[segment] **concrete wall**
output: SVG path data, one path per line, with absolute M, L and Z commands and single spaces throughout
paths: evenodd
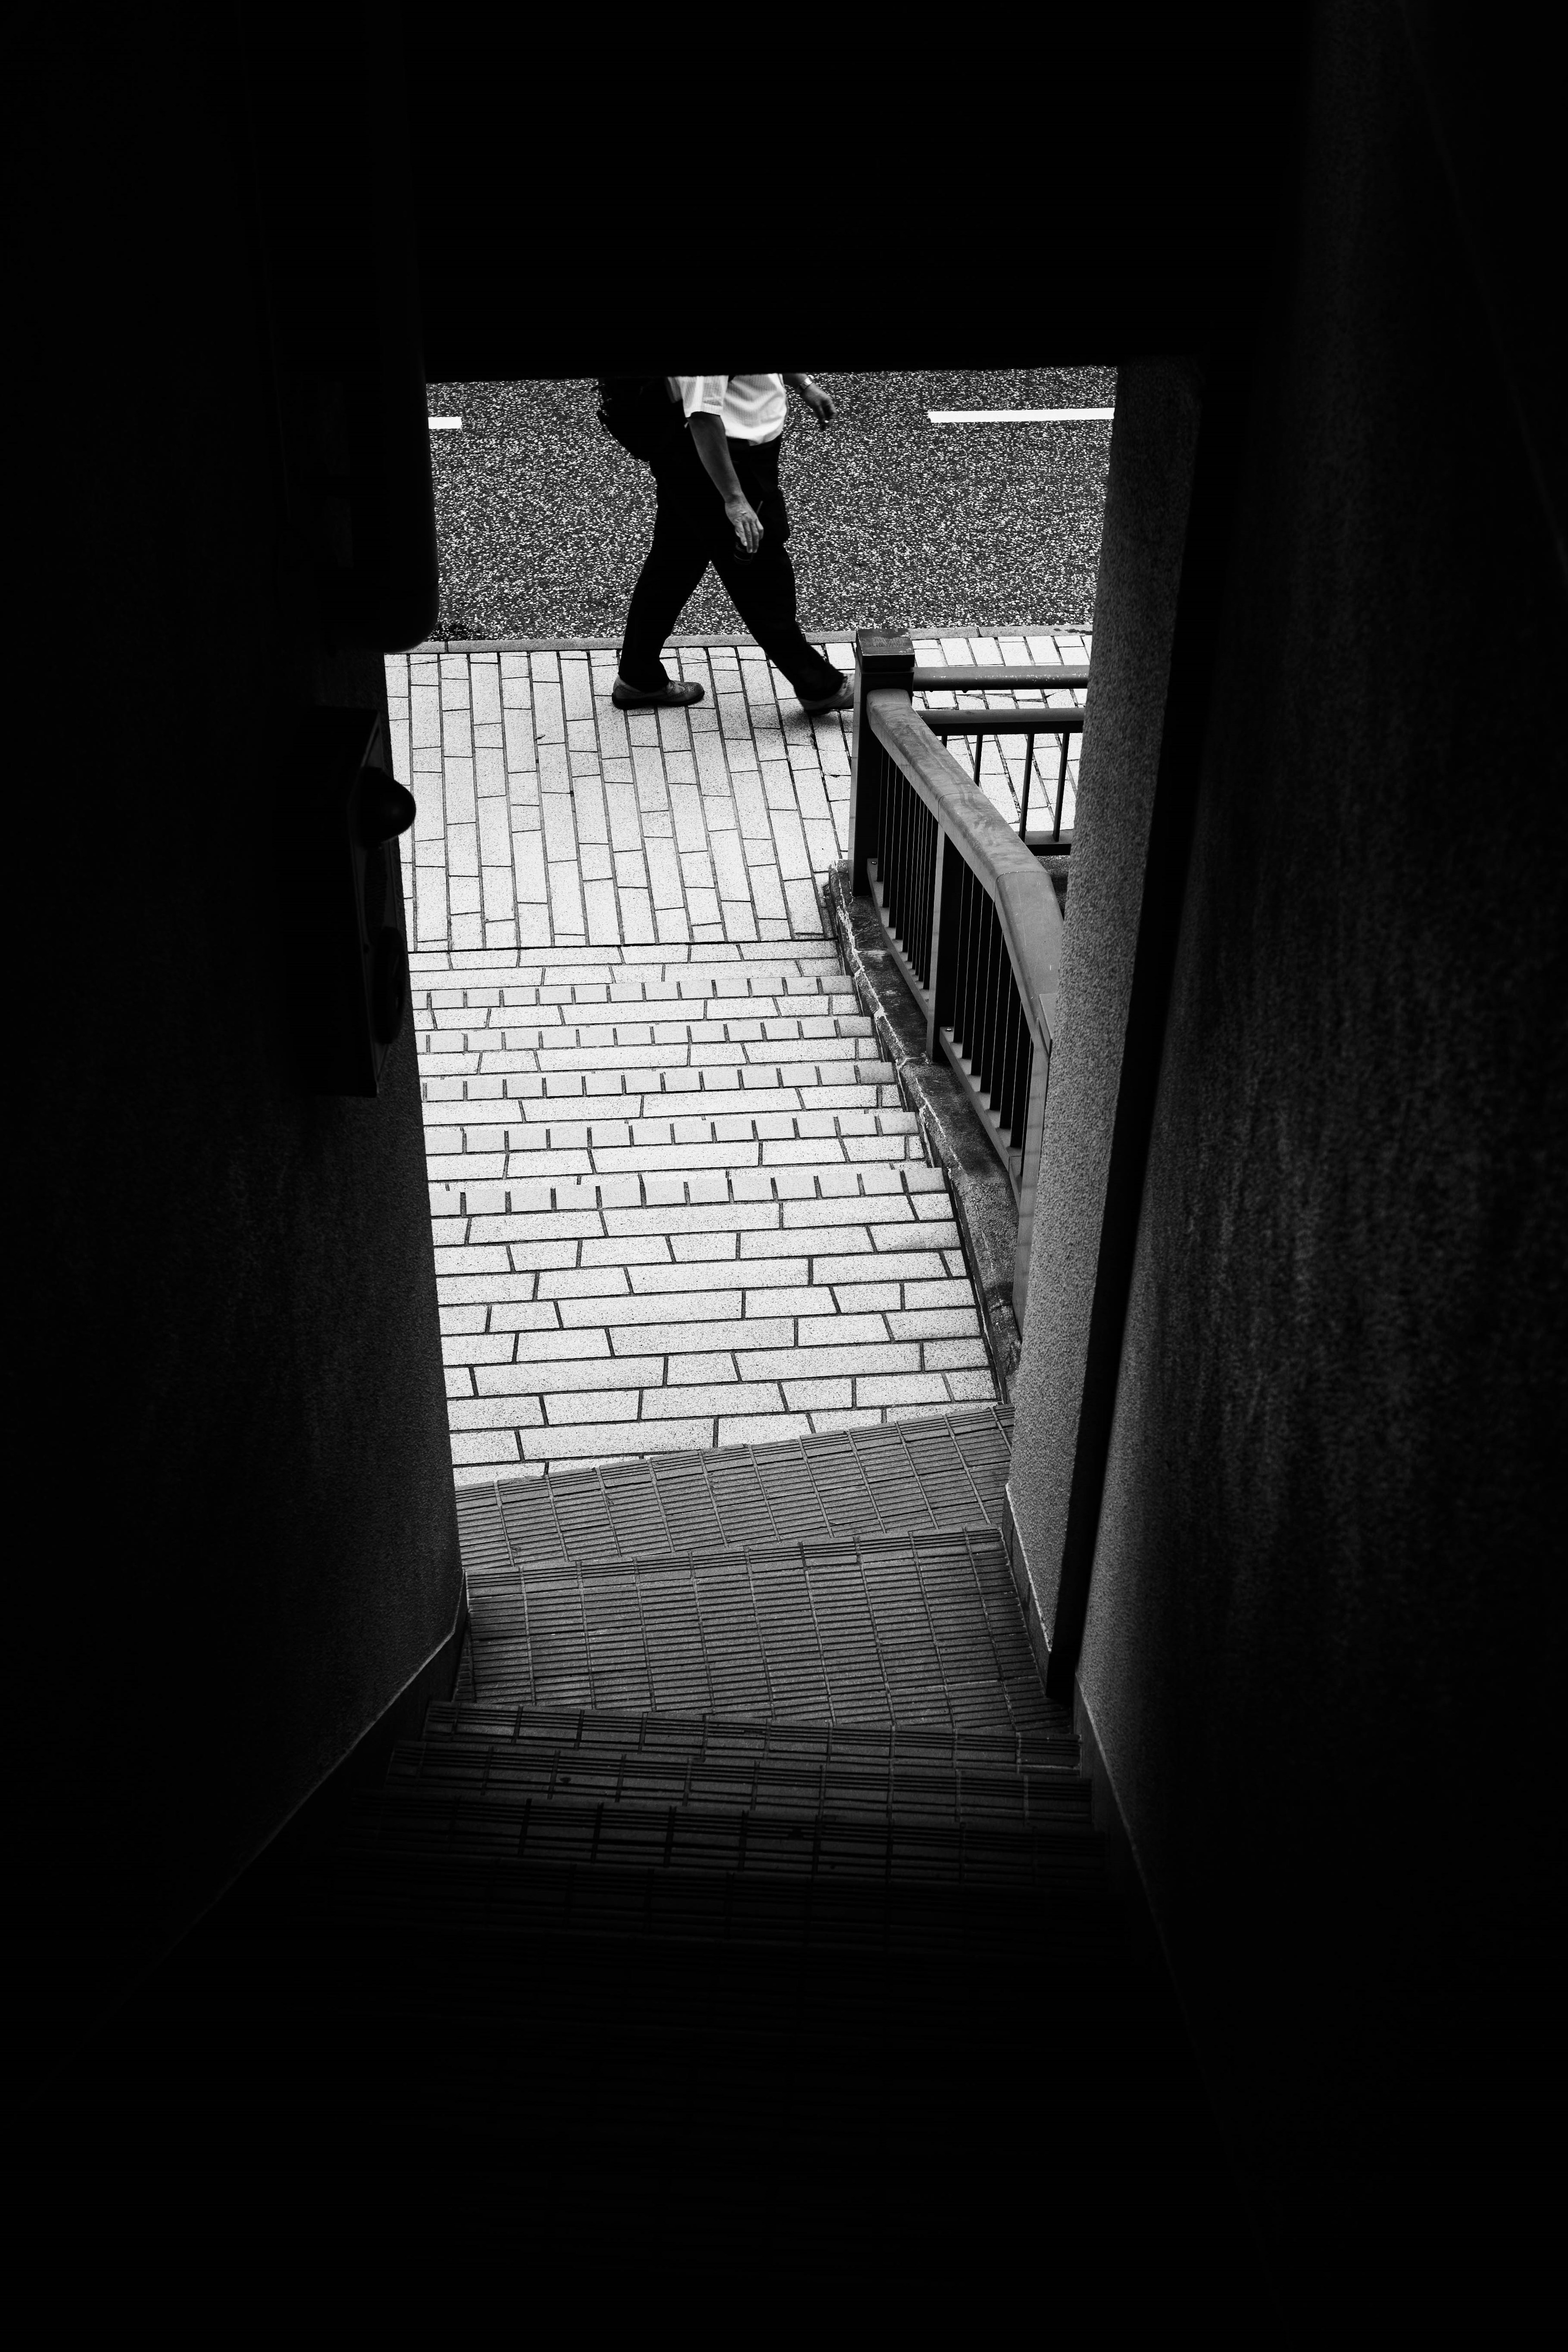
M 1054 1622 L 1105 1192 L 1154 791 L 1159 768 L 1171 651 L 1201 402 L 1201 371 L 1189 362 L 1133 361 L 1120 371 L 1096 593 L 1092 673 L 1080 765 L 1056 1034 L 1053 1042 L 1026 1323 L 1013 1391 L 1019 1432 L 1009 1483 L 1016 1546 L 1021 1542 L 1040 1619 L 1047 1633 Z
M 1526 2202 L 1560 1855 L 1552 1727 L 1563 1685 L 1565 1290 L 1568 1286 L 1568 606 L 1562 562 L 1562 412 L 1536 402 L 1510 294 L 1454 187 L 1511 135 L 1502 100 L 1389 10 L 1318 12 L 1292 263 L 1258 355 L 1079 1684 L 1246 2189 L 1290 2299 L 1344 2294 L 1363 2259 L 1399 2268 L 1417 2243 L 1450 2283 L 1489 2242 L 1476 2226 L 1499 2179 Z M 1049 1171 L 1020 1378 L 1013 1497 L 1037 1585 L 1049 1602 L 1120 1031 L 1185 440 L 1173 430 L 1163 490 L 1140 456 L 1154 379 L 1124 373 L 1138 404 L 1114 439 L 1086 759 L 1083 859 L 1074 848 Z M 1136 696 L 1119 684 L 1135 635 L 1145 665 Z
M 414 1037 L 400 1040 L 380 1100 L 308 1099 L 292 1089 L 279 1023 L 280 937 L 270 845 L 290 721 L 311 702 L 384 709 L 380 656 L 326 650 L 305 546 L 279 520 L 277 420 L 231 26 L 101 28 L 81 55 L 50 60 L 31 87 L 20 242 L 33 273 L 22 297 L 29 422 L 17 453 L 26 635 L 13 641 L 12 702 L 26 747 L 13 771 L 9 893 L 26 1111 L 11 1150 L 24 1180 L 10 1225 L 20 1295 L 9 1423 L 24 1540 L 16 1552 L 26 1822 L 32 1834 L 22 1969 L 81 2021 L 194 1919 L 343 1755 L 449 1631 L 460 1590 Z M 364 277 L 352 237 L 324 223 L 321 245 L 345 307 Z M 312 354 L 283 349 L 285 391 L 310 377 Z

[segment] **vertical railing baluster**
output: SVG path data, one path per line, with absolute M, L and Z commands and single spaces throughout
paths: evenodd
M 1006 992 L 1005 1034 L 997 1106 L 1001 1125 L 1010 1145 L 1014 1114 L 1014 1096 L 1018 1054 L 1018 1035 L 1020 1024 L 1020 1006 L 1009 967 Z
M 935 850 L 936 887 L 933 896 L 933 940 L 931 949 L 931 1010 L 928 1024 L 928 1056 L 936 1058 L 938 1034 L 951 1020 L 952 950 L 960 917 L 962 861 L 939 824 Z
M 1000 921 L 993 909 L 991 924 L 991 948 L 987 976 L 987 1024 L 985 1087 L 988 1097 L 994 1098 L 998 1068 L 1002 1003 L 1002 974 L 1007 964 L 1005 944 Z
M 883 874 L 884 888 L 884 907 L 889 927 L 896 934 L 898 928 L 900 845 L 903 793 L 904 788 L 900 773 L 896 768 L 891 771 L 886 803 L 887 816 L 887 835 Z
M 910 961 L 919 971 L 919 942 L 922 916 L 921 898 L 920 856 L 923 827 L 924 805 L 910 785 L 909 792 L 908 811 L 906 933 L 911 943 Z
M 1000 1117 L 1005 1059 L 1007 1003 L 1006 985 L 1010 967 L 1000 917 L 996 920 L 996 958 L 993 967 L 994 1012 L 989 1069 L 989 1092 L 993 1110 Z
M 926 887 L 924 867 L 925 838 L 929 814 L 924 803 L 911 790 L 910 928 L 913 945 L 910 961 L 917 973 L 923 979 L 923 946 L 927 912 Z
M 965 1050 L 973 1073 L 977 1077 L 983 1045 L 984 1013 L 983 976 L 988 899 L 977 886 L 975 896 L 971 975 L 971 1003 Z
M 993 983 L 995 923 L 994 911 L 988 893 L 984 897 L 982 916 L 984 940 L 977 988 L 977 1035 L 973 1058 L 975 1076 L 983 1095 L 988 1099 L 991 1070 L 994 1001 Z
M 926 835 L 931 827 L 931 814 L 921 799 L 914 803 L 914 860 L 912 864 L 914 902 L 910 909 L 910 961 L 921 980 L 926 979 L 926 924 L 931 919 L 931 878 L 926 871 Z
M 968 872 L 967 864 L 949 845 L 949 869 L 944 877 L 944 947 L 943 964 L 945 982 L 942 1007 L 944 1023 L 957 1039 L 961 1030 Z
M 920 941 L 923 922 L 921 862 L 924 828 L 925 806 L 911 787 L 910 791 L 908 866 L 909 881 L 908 927 L 912 944 L 911 962 L 918 972 L 920 963 Z
M 980 787 L 982 760 L 984 739 L 984 733 L 977 730 L 974 738 L 975 748 L 973 767 L 973 780 L 976 788 Z
M 1059 843 L 1070 738 L 1065 729 L 1060 734 L 1060 751 L 1056 797 L 1055 815 L 1052 837 L 1053 844 Z
M 929 984 L 929 929 L 931 881 L 928 853 L 931 821 L 929 812 L 922 803 L 917 805 L 918 835 L 916 863 L 916 903 L 914 914 L 916 952 L 912 960 L 916 970 L 923 983 Z
M 1036 738 L 1034 730 L 1030 730 L 1026 735 L 1026 765 L 1022 787 L 1018 836 L 1021 842 L 1026 840 L 1033 758 Z
M 966 929 L 968 868 L 965 860 L 950 849 L 950 871 L 944 882 L 946 950 L 944 959 L 946 983 L 943 1003 L 945 1024 L 957 1042 L 961 1034 Z
M 1029 1041 L 1029 1034 L 1021 994 L 1016 985 L 1016 977 L 1013 991 L 1013 1012 L 1016 1043 L 1010 1075 L 1008 1120 L 1010 1148 L 1015 1145 L 1021 1131 L 1024 1108 L 1023 1082 Z
M 888 802 L 889 824 L 884 900 L 889 925 L 895 936 L 900 936 L 902 840 L 904 803 L 908 790 L 900 772 L 894 769 Z
M 1034 1053 L 1033 1043 L 1020 1006 L 1020 1049 L 1018 1068 L 1015 1083 L 1014 1118 L 1011 1129 L 1010 1149 L 1019 1154 L 1021 1163 L 1026 1147 L 1029 1110 L 1029 1091 L 1032 1076 Z
M 1016 1140 L 1022 1157 L 1017 1178 L 1018 1227 L 1015 1248 L 1013 1294 L 1015 1310 L 1022 1328 L 1026 1315 L 1029 1275 L 1038 1191 L 1044 1111 L 1049 1072 L 1050 1049 L 1048 1037 L 1044 1040 L 1045 1053 L 1037 1055 L 1032 1036 L 1025 1071 L 1021 1123 Z
M 931 828 L 930 855 L 931 881 L 928 904 L 926 962 L 928 992 L 924 1044 L 928 1060 L 937 1057 L 938 1003 L 942 979 L 942 892 L 946 877 L 945 833 L 933 816 Z
M 1018 996 L 1018 986 L 1008 963 L 1008 984 L 1006 988 L 1006 1064 L 1002 1071 L 1002 1124 L 1005 1127 L 1009 1151 L 1013 1144 L 1013 1129 L 1018 1126 L 1018 1059 L 1023 1052 L 1023 1003 Z

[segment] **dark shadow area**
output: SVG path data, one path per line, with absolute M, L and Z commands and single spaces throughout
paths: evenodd
M 669 187 L 668 109 L 648 102 L 656 40 L 583 33 L 574 79 L 537 54 L 430 29 L 408 43 L 416 112 L 373 13 L 34 25 L 17 126 L 22 351 L 57 390 L 48 439 L 26 453 L 16 560 L 47 624 L 27 646 L 14 855 L 25 1121 L 10 1210 L 21 1295 L 10 1356 L 21 1835 L 11 1949 L 29 2241 L 70 2281 L 226 2272 L 226 2303 L 321 2258 L 365 2298 L 516 2247 L 523 2290 L 736 2279 L 754 2298 L 1005 2296 L 1014 2322 L 1088 2307 L 1100 2326 L 1131 2305 L 1265 2343 L 1352 2313 L 1485 2319 L 1490 2337 L 1552 2303 L 1551 2129 L 1560 2105 L 1556 1717 L 1563 1678 L 1568 873 L 1562 409 L 1527 232 L 1556 218 L 1544 42 L 1534 51 L 1419 4 L 1368 12 L 1346 0 L 1270 16 L 1238 45 L 1181 23 L 1147 43 L 1100 19 L 1021 33 L 1006 62 L 1016 86 L 1093 101 L 1068 109 L 1054 168 L 1092 194 L 1093 233 L 997 297 L 985 237 L 954 216 L 941 89 L 910 33 L 876 74 L 850 42 L 858 133 L 831 194 L 853 230 L 842 259 L 815 247 L 790 185 L 755 214 L 719 214 L 699 267 L 656 266 L 648 189 Z M 296 851 L 300 726 L 331 709 L 385 721 L 384 656 L 435 625 L 428 446 L 418 391 L 657 364 L 708 337 L 722 351 L 780 339 L 863 373 L 1033 358 L 1116 370 L 1116 422 L 1047 1136 L 1012 1445 L 1017 1572 L 1054 1631 L 1059 1741 L 1070 1703 L 1093 1773 L 1092 1811 L 1073 1748 L 1048 1806 L 988 1844 L 962 1810 L 923 1845 L 924 1784 L 892 1800 L 857 1785 L 856 1870 L 818 1870 L 839 1829 L 825 1763 L 752 1914 L 731 1855 L 762 1831 L 740 1796 L 679 1820 L 650 1800 L 636 1824 L 652 1848 L 605 1892 L 619 1795 L 578 1805 L 582 1874 L 527 1853 L 524 1828 L 375 1778 L 375 1744 L 449 1677 L 461 1590 L 417 1076 L 395 1046 L 375 1095 L 306 1091 L 290 1012 L 281 871 Z M 353 1758 L 405 1839 L 343 1853 Z M 985 200 L 999 219 L 1037 219 L 1034 152 L 994 166 Z M 823 340 L 824 286 L 842 283 L 843 331 Z M 601 100 L 585 144 L 562 89 Z M 677 1870 L 682 1820 L 710 1841 Z

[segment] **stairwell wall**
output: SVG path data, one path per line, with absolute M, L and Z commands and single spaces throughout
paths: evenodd
M 1287 2299 L 1333 2302 L 1367 2278 L 1460 2280 L 1497 2222 L 1530 2239 L 1530 2086 L 1542 2085 L 1557 1882 L 1552 1726 L 1563 1666 L 1564 1309 L 1568 1242 L 1568 679 L 1561 406 L 1539 400 L 1541 286 L 1501 266 L 1464 188 L 1494 187 L 1506 237 L 1543 217 L 1514 153 L 1543 159 L 1513 113 L 1549 72 L 1426 41 L 1426 11 L 1316 11 L 1291 277 L 1258 361 L 1079 1682 L 1170 1965 Z M 1129 756 L 1114 813 L 1086 731 L 1086 854 L 1069 891 L 1058 1120 L 1083 1126 L 1053 1157 L 1059 1198 L 1041 1225 L 1019 1382 L 1013 1507 L 1037 1586 L 1047 1600 L 1072 1435 L 1071 1360 L 1118 1032 L 1117 959 L 1092 920 L 1100 903 L 1133 918 L 1144 768 Z M 1118 473 L 1135 446 L 1117 423 L 1089 728 L 1108 742 L 1121 559 L 1134 565 Z M 1142 563 L 1152 606 L 1170 594 L 1165 543 L 1152 521 Z M 1479 2123 L 1480 2174 L 1453 2155 Z M 1149 630 L 1149 710 L 1157 701 L 1158 631 Z
M 1071 877 L 1066 909 L 1057 1038 L 1053 1039 L 1026 1326 L 1014 1387 L 1016 1435 L 1007 1490 L 1016 1572 L 1026 1572 L 1037 1622 L 1048 1632 L 1055 1620 L 1102 1217 L 1156 779 L 1201 403 L 1201 371 L 1191 361 L 1130 361 L 1119 373 L 1096 590 L 1094 654 L 1077 799 Z
M 27 1193 L 14 1204 L 13 1495 L 26 1529 L 13 1623 L 26 1766 L 23 1973 L 37 1990 L 35 2022 L 58 2005 L 77 2030 L 181 1935 L 310 1793 L 450 1633 L 461 1591 L 414 1036 L 405 1032 L 379 1100 L 310 1098 L 294 1088 L 280 1026 L 280 940 L 269 855 L 291 720 L 317 702 L 385 712 L 380 655 L 328 650 L 310 589 L 310 551 L 289 543 L 281 518 L 271 366 L 231 28 L 126 20 L 37 72 L 29 149 L 20 171 L 23 343 L 41 407 L 20 534 L 38 627 L 22 667 L 23 753 L 9 837 L 15 967 L 22 975 Z M 321 222 L 327 292 L 347 315 L 370 291 L 362 255 Z

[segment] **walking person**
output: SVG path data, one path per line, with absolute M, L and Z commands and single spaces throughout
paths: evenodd
M 687 705 L 702 698 L 700 684 L 670 680 L 660 656 L 677 618 L 712 562 L 747 628 L 790 684 L 811 716 L 852 707 L 853 684 L 803 636 L 796 617 L 795 579 L 787 547 L 791 523 L 779 481 L 779 456 L 787 412 L 786 387 L 795 391 L 825 431 L 837 413 L 831 396 L 805 374 L 763 374 L 667 378 L 663 417 L 655 383 L 635 451 L 652 466 L 658 489 L 653 541 L 631 598 L 612 699 L 620 709 Z

